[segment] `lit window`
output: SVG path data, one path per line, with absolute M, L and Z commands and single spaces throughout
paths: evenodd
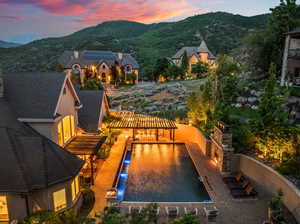
M 58 126 L 57 130 L 58 128 L 58 144 L 61 146 L 63 146 L 64 142 L 63 139 L 63 135 L 62 122 L 59 122 Z
M 65 189 L 60 190 L 53 193 L 54 210 L 57 211 L 61 210 L 65 208 L 66 208 L 66 193 Z
M 75 120 L 74 116 L 70 115 L 71 116 L 65 116 L 62 120 L 58 125 L 57 129 L 58 137 L 58 144 L 62 146 L 69 140 L 74 136 L 75 136 Z
M 72 198 L 73 202 L 75 200 L 77 195 L 78 195 L 79 191 L 79 179 L 77 175 L 74 180 L 73 180 L 71 185 L 72 189 Z
M 0 221 L 8 221 L 9 219 L 8 212 L 7 201 L 6 196 L 0 196 Z

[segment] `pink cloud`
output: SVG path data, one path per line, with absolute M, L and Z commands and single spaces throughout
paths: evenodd
M 20 22 L 24 20 L 24 18 L 22 17 L 17 16 L 5 15 L 0 15 L 0 19 L 3 19 L 15 22 Z
M 0 5 L 4 4 L 15 7 L 15 5 L 24 6 L 34 6 L 50 14 L 77 16 L 77 17 L 74 21 L 83 25 L 92 25 L 111 20 L 128 20 L 142 22 L 146 23 L 159 21 L 185 15 L 192 15 L 199 11 L 191 6 L 189 0 L 0 0 Z

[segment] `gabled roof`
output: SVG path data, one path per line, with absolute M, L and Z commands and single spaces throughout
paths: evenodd
M 172 58 L 173 59 L 180 59 L 183 55 L 185 51 L 187 52 L 187 56 L 190 57 L 192 57 L 192 55 L 198 55 L 198 53 L 208 53 L 209 55 L 209 59 L 214 59 L 216 58 L 208 48 L 206 42 L 203 40 L 200 45 L 199 47 L 184 47 L 179 50 Z
M 122 58 L 121 61 L 118 57 L 118 53 L 115 53 L 111 51 L 100 51 L 87 50 L 79 52 L 78 53 L 78 58 L 75 57 L 74 52 L 75 51 L 65 51 L 61 57 L 59 59 L 60 64 L 61 64 L 66 68 L 71 68 L 75 64 L 79 64 L 80 66 L 93 65 L 97 65 L 101 62 L 104 61 L 110 66 L 114 66 L 117 62 L 122 66 L 129 65 L 127 64 L 132 65 L 134 69 L 138 69 L 139 67 L 138 63 L 137 62 L 130 54 L 124 53 Z
M 84 162 L 74 155 L 70 153 L 45 137 L 39 134 L 30 127 L 17 121 L 17 119 L 13 111 L 8 103 L 4 98 L 0 98 L 0 171 L 1 175 L 0 182 L 0 192 L 9 193 L 27 193 L 36 190 L 44 189 L 56 184 L 65 182 L 73 178 L 78 174 L 84 163 Z
M 133 69 L 139 69 L 139 65 L 135 59 L 129 54 L 125 53 L 126 54 L 122 54 L 122 59 L 120 60 L 117 55 L 116 53 L 115 53 L 117 60 L 120 66 L 122 66 L 122 67 L 127 65 L 131 65 Z
M 102 108 L 102 104 L 104 95 L 104 91 L 98 90 L 100 91 L 82 90 L 77 90 L 77 92 L 83 105 L 83 107 L 78 111 L 78 115 L 79 125 L 83 130 L 87 132 L 92 133 L 98 132 L 98 126 L 100 117 L 100 113 Z
M 49 72 L 45 73 L 39 72 L 32 72 L 30 73 L 15 73 L 7 74 L 4 78 L 5 91 L 5 95 L 10 104 L 12 108 L 16 113 L 18 118 L 43 119 L 53 119 L 55 116 L 55 112 L 62 89 L 67 78 L 67 74 L 65 73 Z

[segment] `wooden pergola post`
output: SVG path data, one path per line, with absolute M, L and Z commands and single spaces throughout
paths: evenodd
M 94 169 L 93 162 L 93 155 L 91 155 L 90 158 L 91 172 L 91 185 L 94 185 L 94 172 L 93 167 Z
M 135 139 L 135 129 L 133 127 L 133 142 Z
M 156 129 L 156 140 L 157 142 L 159 138 L 158 133 L 158 129 Z

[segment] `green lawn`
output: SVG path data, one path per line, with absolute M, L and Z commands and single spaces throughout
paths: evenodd
M 195 79 L 197 80 L 193 80 L 177 81 L 181 84 L 187 88 L 189 92 L 197 91 L 199 89 L 200 85 L 204 83 L 206 79 Z

